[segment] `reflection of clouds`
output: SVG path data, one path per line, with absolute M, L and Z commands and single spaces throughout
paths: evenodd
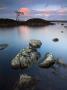
M 20 27 L 19 28 L 19 34 L 23 41 L 24 39 L 25 41 L 30 39 L 30 31 L 28 27 L 26 26 L 22 26 Z

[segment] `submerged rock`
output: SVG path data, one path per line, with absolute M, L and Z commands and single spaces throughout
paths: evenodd
M 14 90 L 35 90 L 36 85 L 38 80 L 35 78 L 26 74 L 22 74 L 21 76 L 20 74 L 20 77 L 16 87 Z
M 8 47 L 8 44 L 0 44 L 0 50 L 3 50 Z
M 52 66 L 54 63 L 55 65 L 55 58 L 52 53 L 47 53 L 43 59 L 43 62 L 38 65 L 42 68 L 48 68 Z
M 61 31 L 61 33 L 64 33 L 64 31 Z
M 33 78 L 32 77 L 27 75 L 28 74 L 22 74 L 21 76 L 20 74 L 19 84 L 20 86 L 24 84 L 25 85 L 31 84 L 29 83 L 31 82 Z
M 67 67 L 67 63 L 63 63 L 65 62 L 62 60 L 56 60 L 56 62 L 55 63 L 60 66 L 65 67 Z
M 60 25 L 65 25 L 63 23 Z
M 67 26 L 64 26 L 64 28 L 67 28 Z
M 32 41 L 28 44 L 30 44 L 29 48 L 26 48 L 20 51 L 11 62 L 11 66 L 16 69 L 21 69 L 30 67 L 32 64 L 37 64 L 39 59 L 41 55 L 40 54 L 37 50 L 36 48 L 39 48 L 41 45 L 42 44 L 40 40 L 30 40 Z
M 53 40 L 54 42 L 58 42 L 60 40 L 58 38 L 54 38 Z

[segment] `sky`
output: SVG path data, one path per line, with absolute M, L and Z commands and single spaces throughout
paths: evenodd
M 67 20 L 67 0 L 0 0 L 0 18 L 7 18 L 16 19 L 16 13 L 15 12 L 16 10 L 20 12 L 23 12 L 25 14 L 21 14 L 19 17 L 20 20 L 26 20 L 30 18 L 41 18 L 49 20 Z

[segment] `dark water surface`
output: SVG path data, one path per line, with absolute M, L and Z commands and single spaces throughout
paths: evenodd
M 5 49 L 0 51 L 0 90 L 14 90 L 15 85 L 18 80 L 20 72 L 21 73 L 25 73 L 30 75 L 34 77 L 36 77 L 40 79 L 38 83 L 37 84 L 36 90 L 67 90 L 67 68 L 65 67 L 56 67 L 57 70 L 55 72 L 52 68 L 46 69 L 39 68 L 39 67 L 35 65 L 28 69 L 19 71 L 20 70 L 12 70 L 11 65 L 10 67 L 10 62 L 19 51 L 23 48 L 28 47 L 29 40 L 32 39 L 38 39 L 42 41 L 42 47 L 38 50 L 40 51 L 42 56 L 47 52 L 52 52 L 56 57 L 61 59 L 62 60 L 66 63 L 67 63 L 67 28 L 64 28 L 64 25 L 66 26 L 67 26 L 67 23 L 63 23 L 65 24 L 63 25 L 60 24 L 62 23 L 56 23 L 56 25 L 49 26 L 36 28 L 24 26 L 22 26 L 14 28 L 0 28 L 0 44 L 3 43 L 9 44 L 7 45 L 9 46 Z M 52 38 L 57 38 L 60 40 L 57 42 L 51 41 L 54 39 Z

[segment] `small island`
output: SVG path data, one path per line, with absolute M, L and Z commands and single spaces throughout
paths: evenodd
M 37 18 L 33 18 L 31 19 L 30 19 L 26 21 L 19 21 L 11 19 L 0 19 L 0 27 L 12 27 L 24 25 L 31 26 L 33 27 L 38 26 L 39 27 L 40 26 L 53 25 L 55 24 L 51 22 L 43 19 Z

